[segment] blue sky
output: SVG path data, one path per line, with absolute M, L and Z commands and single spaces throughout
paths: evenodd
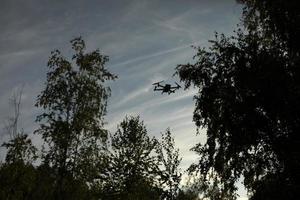
M 178 77 L 172 77 L 176 65 L 191 62 L 195 51 L 190 45 L 208 46 L 207 40 L 214 38 L 214 31 L 231 35 L 241 15 L 241 7 L 233 0 L 114 0 L 107 1 L 103 0 L 25 0 L 2 0 L 0 11 L 0 122 L 4 122 L 11 113 L 8 101 L 14 91 L 23 86 L 21 127 L 29 134 L 36 128 L 35 117 L 38 111 L 34 105 L 37 96 L 44 86 L 47 71 L 46 64 L 52 50 L 59 49 L 67 56 L 72 54 L 69 41 L 74 37 L 82 36 L 86 43 L 88 51 L 99 48 L 102 53 L 110 57 L 107 68 L 120 77 L 116 81 L 108 83 L 112 90 L 112 95 L 109 100 L 108 113 L 106 117 L 107 127 L 110 131 L 114 131 L 118 123 L 127 115 L 140 115 L 145 122 L 150 135 L 159 136 L 166 128 L 170 127 L 183 158 L 182 168 L 186 169 L 198 157 L 188 150 L 196 143 L 200 141 L 205 141 L 205 130 L 201 130 L 202 134 L 196 136 L 196 128 L 192 120 L 192 115 L 194 107 L 193 96 L 197 91 L 196 89 L 182 90 L 170 95 L 163 95 L 153 92 L 152 83 L 161 80 L 171 83 L 178 81 Z M 1 131 L 0 139 L 1 143 L 9 138 Z M 37 136 L 32 136 L 35 143 L 40 145 L 41 141 Z M 3 148 L 1 148 L 1 159 L 3 159 Z M 241 197 L 245 196 L 243 191 Z

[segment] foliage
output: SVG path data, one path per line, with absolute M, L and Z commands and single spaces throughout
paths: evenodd
M 0 199 L 17 200 L 27 200 L 31 199 L 31 195 L 34 190 L 35 183 L 36 179 L 36 175 L 34 167 L 30 164 L 26 164 L 22 162 L 18 161 L 15 162 L 2 164 L 0 167 Z
M 191 190 L 179 190 L 178 194 L 176 198 L 176 200 L 197 200 L 198 198 L 198 194 L 195 192 Z
M 111 174 L 112 180 L 110 187 L 113 191 L 110 193 L 115 195 L 114 199 L 159 199 L 152 196 L 158 193 L 159 190 L 157 186 L 156 179 L 158 167 L 158 161 L 156 156 L 154 155 L 157 144 L 157 140 L 148 136 L 146 128 L 143 123 L 138 117 L 126 117 L 120 124 L 117 131 L 111 136 L 111 144 L 112 148 L 111 161 Z
M 37 148 L 33 146 L 31 141 L 26 134 L 19 134 L 13 139 L 6 143 L 1 144 L 8 149 L 5 160 L 6 160 L 6 163 L 15 163 L 19 162 L 23 163 L 30 164 L 35 160 L 37 159 Z
M 182 159 L 183 158 L 179 158 L 179 149 L 175 149 L 175 143 L 174 139 L 171 134 L 170 129 L 167 129 L 165 133 L 162 134 L 162 141 L 158 147 L 157 148 L 158 159 L 162 165 L 162 169 L 160 169 L 160 180 L 165 189 L 164 194 L 164 198 L 167 200 L 174 200 L 178 194 L 179 190 L 179 186 L 181 179 L 182 174 L 180 172 L 179 166 Z
M 191 199 L 193 195 L 187 194 L 179 191 L 179 184 L 181 177 L 179 166 L 181 159 L 169 129 L 162 136 L 162 143 L 158 142 L 154 137 L 150 137 L 144 124 L 139 117 L 126 117 L 120 124 L 117 130 L 110 138 L 111 146 L 108 146 L 108 133 L 104 128 L 104 117 L 106 113 L 107 99 L 110 94 L 110 89 L 104 85 L 107 80 L 113 80 L 117 77 L 107 71 L 104 66 L 108 60 L 107 56 L 102 56 L 98 50 L 85 54 L 85 42 L 80 38 L 76 38 L 70 42 L 75 52 L 71 62 L 64 58 L 58 50 L 52 52 L 48 65 L 49 69 L 45 88 L 38 97 L 36 105 L 44 111 L 37 117 L 40 127 L 34 132 L 41 134 L 44 141 L 41 160 L 33 164 L 37 158 L 37 149 L 26 134 L 18 130 L 18 124 L 21 96 L 14 95 L 13 103 L 15 112 L 13 117 L 8 120 L 7 130 L 12 139 L 2 145 L 8 149 L 5 163 L 0 165 L 0 199 L 94 199 L 150 200 L 155 199 L 176 199 L 180 198 Z
M 187 183 L 184 188 L 185 193 L 197 195 L 197 199 L 202 200 L 212 199 L 215 200 L 235 200 L 237 199 L 235 194 L 230 191 L 224 189 L 224 185 L 216 173 L 212 171 L 208 174 L 207 173 L 208 177 L 203 176 L 203 175 L 193 171 L 194 172 L 189 172 L 188 176 L 188 180 Z
M 37 159 L 37 148 L 33 146 L 32 142 L 28 135 L 23 133 L 23 130 L 19 130 L 18 126 L 19 122 L 20 114 L 20 110 L 22 94 L 22 88 L 21 90 L 13 94 L 12 98 L 10 100 L 10 104 L 12 105 L 13 109 L 13 116 L 9 117 L 9 118 L 5 127 L 6 131 L 6 134 L 10 135 L 10 140 L 7 142 L 5 142 L 1 145 L 7 149 L 7 151 L 5 161 L 10 164 L 15 163 L 19 163 L 30 164 Z
M 243 20 L 244 24 L 249 30 L 253 30 L 257 29 L 257 26 L 261 26 L 265 34 L 270 37 L 278 38 L 280 42 L 283 42 L 288 48 L 290 53 L 295 54 L 297 51 L 299 54 L 299 48 L 300 42 L 299 37 L 300 31 L 298 27 L 299 26 L 300 18 L 299 14 L 300 6 L 297 0 L 291 0 L 287 1 L 281 0 L 240 0 L 238 1 L 245 4 L 243 15 Z
M 7 151 L 4 164 L 0 164 L 0 199 L 31 199 L 31 195 L 34 190 L 34 187 L 36 179 L 36 171 L 32 164 L 37 158 L 37 148 L 33 146 L 31 139 L 28 136 L 18 129 L 22 93 L 22 89 L 18 93 L 14 93 L 11 99 L 10 103 L 12 104 L 14 113 L 12 117 L 7 120 L 6 129 L 6 134 L 9 134 L 11 139 L 1 145 L 7 149 Z
M 57 193 L 62 199 L 64 182 L 69 178 L 86 182 L 92 182 L 96 173 L 100 170 L 103 165 L 102 160 L 106 147 L 107 132 L 103 127 L 103 117 L 106 112 L 107 99 L 110 94 L 110 89 L 103 84 L 108 80 L 113 80 L 117 77 L 111 73 L 104 67 L 109 58 L 100 54 L 99 49 L 86 54 L 84 41 L 80 37 L 71 40 L 72 48 L 75 52 L 70 62 L 57 50 L 53 51 L 48 62 L 49 71 L 47 74 L 47 80 L 45 88 L 38 97 L 36 106 L 44 109 L 44 113 L 37 117 L 37 121 L 40 122 L 40 127 L 36 132 L 40 134 L 47 144 L 49 149 L 44 155 L 43 159 L 45 164 L 52 167 L 57 175 Z
M 234 184 L 242 174 L 245 178 L 244 184 L 254 195 L 262 189 L 274 186 L 273 190 L 281 191 L 283 196 L 289 196 L 296 197 L 295 188 L 299 188 L 299 144 L 299 118 L 300 109 L 299 105 L 300 95 L 299 52 L 299 47 L 291 46 L 288 35 L 284 38 L 282 31 L 287 31 L 291 36 L 290 28 L 294 21 L 288 22 L 279 20 L 274 22 L 273 17 L 278 16 L 273 11 L 269 13 L 268 1 L 261 1 L 267 4 L 256 1 L 247 1 L 250 5 L 254 4 L 258 6 L 264 5 L 268 7 L 265 13 L 250 12 L 253 7 L 246 7 L 244 15 L 245 31 L 237 30 L 236 36 L 228 37 L 216 35 L 216 39 L 211 41 L 212 45 L 208 50 L 199 47 L 195 56 L 196 62 L 192 64 L 179 65 L 176 70 L 187 88 L 193 85 L 200 90 L 195 97 L 196 102 L 194 114 L 194 120 L 197 126 L 207 129 L 207 141 L 204 145 L 198 144 L 192 149 L 200 155 L 199 163 L 191 166 L 190 170 L 200 172 L 204 178 L 208 178 L 208 174 L 212 172 L 216 173 L 222 185 L 224 192 L 234 194 L 235 188 Z M 278 180 L 284 183 L 285 189 L 279 190 Z M 280 9 L 275 3 L 271 10 Z M 275 180 L 274 184 L 267 184 L 271 180 Z M 267 28 L 264 20 L 268 20 Z M 280 23 L 288 24 L 280 27 Z M 268 28 L 276 32 L 272 34 Z M 258 11 L 262 7 L 255 7 Z M 290 15 L 288 9 L 286 15 Z

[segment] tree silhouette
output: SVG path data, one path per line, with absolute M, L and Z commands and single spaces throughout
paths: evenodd
M 120 124 L 117 131 L 112 135 L 111 142 L 112 150 L 111 165 L 111 172 L 113 180 L 113 184 L 111 187 L 114 191 L 110 193 L 113 194 L 112 199 L 132 200 L 145 199 L 158 199 L 160 194 L 157 181 L 156 179 L 158 167 L 158 161 L 156 155 L 154 155 L 157 144 L 157 139 L 148 137 L 147 130 L 142 121 L 140 121 L 139 117 L 126 117 Z
M 21 116 L 20 110 L 22 95 L 23 88 L 13 94 L 11 99 L 10 100 L 10 104 L 12 105 L 13 109 L 13 116 L 9 117 L 5 126 L 6 134 L 10 136 L 10 140 L 7 142 L 5 142 L 1 145 L 6 148 L 7 148 L 6 158 L 5 159 L 7 163 L 14 163 L 18 162 L 26 164 L 30 164 L 37 159 L 37 148 L 33 146 L 32 142 L 28 135 L 24 133 L 22 129 L 20 130 L 18 124 L 19 126 L 19 122 L 20 114 Z
M 107 138 L 107 132 L 103 127 L 103 117 L 106 112 L 106 101 L 110 93 L 110 89 L 103 84 L 107 80 L 113 80 L 117 77 L 111 73 L 104 67 L 109 58 L 100 54 L 99 49 L 85 54 L 85 43 L 80 37 L 71 40 L 72 48 L 75 52 L 70 62 L 57 50 L 53 51 L 48 62 L 49 71 L 47 74 L 47 80 L 45 88 L 38 97 L 36 106 L 44 109 L 44 113 L 37 117 L 37 121 L 40 122 L 40 128 L 35 132 L 40 134 L 47 144 L 49 149 L 43 157 L 43 162 L 51 166 L 55 171 L 57 179 L 56 182 L 56 199 L 62 199 L 68 198 L 65 191 L 69 190 L 68 180 L 76 179 L 85 183 L 93 183 L 94 177 L 101 168 L 104 154 L 106 147 L 105 142 Z
M 10 117 L 6 126 L 6 134 L 10 134 L 10 140 L 1 145 L 7 149 L 7 151 L 4 164 L 0 164 L 0 199 L 31 199 L 30 196 L 34 189 L 36 175 L 35 173 L 35 169 L 32 164 L 37 158 L 37 148 L 33 146 L 32 142 L 28 135 L 23 132 L 23 130 L 19 130 L 18 123 L 19 125 L 20 109 L 22 93 L 22 89 L 18 92 L 14 93 L 11 99 L 11 103 L 13 107 L 14 112 L 12 117 Z
M 8 142 L 3 143 L 2 146 L 6 147 L 7 149 L 6 157 L 5 159 L 6 163 L 16 163 L 18 162 L 26 164 L 32 164 L 37 158 L 37 148 L 33 146 L 31 139 L 25 134 L 19 134 L 13 139 Z
M 295 47 L 290 40 L 297 31 L 292 33 L 294 21 L 289 22 L 283 21 L 283 16 L 293 16 L 295 12 L 299 14 L 299 10 L 289 11 L 290 6 L 282 8 L 286 9 L 284 14 L 274 11 L 281 9 L 278 5 L 287 4 L 280 1 L 274 4 L 268 1 L 248 1 L 244 14 L 245 31 L 238 30 L 235 36 L 229 37 L 216 35 L 216 39 L 211 41 L 212 45 L 208 50 L 204 48 L 197 48 L 196 61 L 192 64 L 178 65 L 177 72 L 187 88 L 193 85 L 200 89 L 195 98 L 196 102 L 194 114 L 194 120 L 197 126 L 207 128 L 207 141 L 204 145 L 198 144 L 192 149 L 200 155 L 199 163 L 192 166 L 191 170 L 198 170 L 206 178 L 209 173 L 214 172 L 222 183 L 224 192 L 234 193 L 235 189 L 234 184 L 242 174 L 245 178 L 244 184 L 253 195 L 253 199 L 279 199 L 284 196 L 288 199 L 296 199 L 299 194 L 299 160 L 300 156 L 299 151 L 300 110 L 299 101 L 300 97 L 299 54 L 299 46 Z M 266 6 L 267 9 L 263 11 L 261 6 Z M 271 194 L 272 189 L 278 195 Z
M 245 4 L 243 17 L 244 21 L 244 25 L 249 29 L 256 29 L 258 25 L 263 27 L 263 32 L 270 36 L 279 38 L 280 42 L 282 42 L 287 45 L 290 53 L 294 54 L 299 51 L 300 40 L 299 37 L 300 31 L 298 26 L 300 19 L 299 14 L 300 6 L 297 0 L 292 0 L 288 1 L 280 0 L 272 0 L 274 1 L 266 0 L 257 1 L 251 0 L 237 0 Z
M 2 145 L 8 149 L 5 162 L 0 164 L 0 199 L 26 199 L 30 200 L 41 199 L 99 199 L 142 200 L 165 199 L 192 199 L 197 195 L 193 193 L 187 193 L 179 189 L 179 184 L 181 179 L 179 151 L 175 146 L 174 140 L 169 129 L 162 136 L 162 142 L 150 137 L 144 124 L 139 117 L 127 117 L 118 125 L 117 130 L 108 140 L 108 132 L 104 127 L 104 118 L 107 100 L 110 94 L 110 89 L 104 85 L 107 80 L 113 80 L 117 77 L 106 70 L 105 65 L 109 58 L 100 54 L 99 49 L 86 54 L 84 41 L 79 37 L 71 41 L 72 47 L 75 52 L 70 62 L 57 50 L 53 51 L 48 62 L 49 70 L 45 88 L 38 97 L 36 104 L 43 112 L 36 119 L 40 126 L 35 132 L 41 135 L 44 142 L 39 162 L 32 164 L 37 158 L 37 148 L 33 146 L 29 137 L 18 129 L 19 112 L 21 96 L 14 96 L 14 116 L 8 120 L 7 129 L 12 139 Z
M 182 159 L 182 158 L 179 157 L 179 149 L 176 149 L 175 144 L 174 138 L 172 136 L 169 128 L 168 128 L 165 133 L 162 134 L 162 141 L 157 147 L 158 160 L 160 161 L 162 169 L 160 171 L 160 179 L 162 186 L 164 186 L 165 191 L 164 192 L 164 198 L 167 200 L 175 200 L 178 195 L 179 190 L 179 186 L 181 179 L 182 174 L 180 172 L 179 166 Z

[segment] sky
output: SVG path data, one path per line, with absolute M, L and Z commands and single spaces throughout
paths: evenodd
M 214 39 L 214 32 L 224 33 L 231 36 L 241 16 L 241 5 L 237 4 L 235 0 L 108 0 L 25 0 L 1 0 L 0 15 L 0 125 L 0 143 L 9 139 L 4 130 L 5 122 L 12 112 L 12 108 L 9 104 L 9 100 L 13 93 L 23 88 L 20 125 L 24 132 L 31 135 L 33 142 L 37 145 L 41 145 L 41 139 L 31 134 L 37 127 L 35 116 L 41 111 L 34 107 L 37 95 L 42 91 L 45 86 L 47 67 L 46 65 L 52 50 L 59 49 L 66 57 L 72 55 L 69 41 L 75 37 L 82 36 L 86 43 L 87 52 L 98 48 L 102 54 L 109 56 L 110 60 L 106 66 L 110 71 L 120 77 L 115 81 L 106 83 L 111 87 L 112 94 L 108 102 L 108 111 L 105 119 L 107 123 L 106 128 L 113 132 L 126 115 L 140 116 L 147 128 L 150 135 L 157 137 L 169 127 L 175 138 L 176 143 L 183 158 L 181 168 L 185 169 L 192 163 L 197 161 L 197 156 L 189 150 L 196 143 L 205 141 L 205 130 L 200 130 L 201 135 L 196 135 L 196 127 L 192 119 L 194 105 L 193 96 L 198 92 L 196 88 L 178 90 L 175 94 L 167 95 L 154 92 L 152 83 L 163 80 L 167 83 L 179 82 L 179 78 L 174 75 L 176 65 L 191 62 L 195 51 L 191 46 L 208 46 L 208 39 Z M 240 199 L 247 199 L 244 191 L 240 189 Z M 0 159 L 4 160 L 5 152 L 1 147 L 0 152 Z

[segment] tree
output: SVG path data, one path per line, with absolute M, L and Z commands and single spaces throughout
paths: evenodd
M 259 1 L 251 0 L 239 0 L 237 1 L 243 3 L 247 6 L 244 6 L 243 21 L 245 26 L 249 29 L 257 29 L 257 25 L 262 27 L 264 32 L 270 36 L 274 37 L 278 37 L 281 42 L 288 46 L 289 52 L 293 54 L 299 52 L 299 48 L 300 42 L 299 37 L 300 31 L 298 27 L 300 20 L 299 14 L 300 6 L 297 0 L 283 1 L 285 0 L 263 0 Z
M 300 180 L 299 148 L 300 140 L 299 135 L 300 107 L 299 103 L 300 95 L 299 46 L 294 46 L 291 40 L 299 31 L 292 32 L 297 26 L 292 27 L 294 20 L 289 18 L 297 14 L 295 21 L 299 19 L 299 10 L 291 9 L 291 4 L 278 1 L 274 4 L 269 1 L 249 1 L 247 3 L 246 11 L 257 11 L 244 13 L 245 31 L 238 30 L 235 36 L 229 37 L 217 35 L 209 50 L 199 47 L 195 56 L 196 62 L 177 66 L 177 72 L 187 88 L 193 85 L 200 90 L 195 97 L 196 103 L 193 119 L 198 127 L 207 129 L 207 140 L 204 145 L 198 144 L 192 149 L 200 155 L 199 163 L 192 166 L 191 170 L 197 170 L 206 178 L 209 173 L 214 172 L 220 180 L 224 191 L 234 194 L 235 189 L 234 184 L 242 174 L 245 178 L 244 184 L 253 195 L 253 199 L 274 199 L 273 191 L 277 192 L 276 199 L 284 196 L 289 199 L 295 199 L 299 196 Z M 277 6 L 285 4 L 284 13 L 277 13 L 281 8 Z M 292 21 L 284 21 L 285 17 Z M 271 30 L 276 32 L 271 34 Z M 264 12 L 263 7 L 267 8 Z M 267 22 L 264 26 L 263 22 Z
M 162 165 L 162 169 L 160 171 L 160 179 L 161 183 L 165 188 L 164 194 L 164 198 L 167 200 L 175 200 L 178 195 L 179 191 L 179 186 L 181 179 L 182 174 L 180 172 L 179 166 L 182 159 L 182 158 L 179 157 L 179 149 L 175 149 L 175 143 L 174 139 L 171 134 L 170 129 L 167 129 L 165 133 L 162 134 L 162 141 L 158 147 L 157 148 L 158 159 Z
M 154 155 L 157 144 L 157 140 L 148 136 L 146 128 L 143 123 L 138 117 L 126 117 L 120 124 L 117 131 L 111 137 L 112 154 L 111 157 L 111 175 L 114 183 L 110 187 L 111 191 L 106 198 L 130 200 L 147 199 L 158 199 L 160 194 L 156 179 L 158 167 L 158 161 L 156 155 Z
M 34 147 L 31 140 L 26 133 L 25 135 L 22 129 L 20 131 L 18 127 L 20 115 L 20 110 L 22 94 L 23 88 L 19 91 L 14 93 L 11 99 L 10 98 L 10 102 L 13 108 L 13 116 L 9 117 L 9 118 L 5 127 L 6 133 L 10 136 L 10 140 L 1 145 L 8 149 L 7 150 L 6 158 L 5 159 L 7 163 L 14 163 L 18 162 L 26 164 L 30 164 L 37 159 L 37 151 L 36 147 Z
M 7 152 L 5 160 L 6 160 L 6 163 L 16 163 L 18 162 L 26 164 L 32 164 L 37 158 L 37 149 L 32 143 L 30 138 L 28 138 L 28 135 L 24 134 L 19 134 L 13 139 L 8 142 L 3 143 L 2 146 L 6 147 L 8 151 Z
M 103 118 L 106 113 L 107 98 L 110 96 L 110 89 L 103 84 L 108 80 L 113 80 L 117 77 L 110 72 L 104 67 L 109 57 L 101 55 L 99 50 L 85 53 L 85 43 L 80 37 L 71 40 L 72 48 L 75 52 L 70 62 L 60 54 L 59 50 L 53 51 L 48 62 L 49 71 L 47 75 L 46 87 L 37 98 L 36 106 L 44 109 L 44 113 L 37 117 L 37 121 L 40 122 L 40 128 L 35 132 L 41 134 L 48 146 L 43 158 L 43 162 L 53 168 L 56 174 L 56 199 L 65 199 L 68 188 L 68 177 L 87 183 L 92 184 L 95 178 L 95 174 L 106 164 L 102 163 L 106 146 L 107 132 L 103 127 L 104 122 Z
M 18 92 L 14 93 L 11 99 L 11 103 L 13 107 L 13 116 L 8 119 L 8 123 L 6 125 L 6 131 L 10 136 L 10 140 L 2 144 L 7 150 L 4 164 L 0 164 L 0 199 L 31 199 L 31 194 L 34 190 L 36 175 L 36 170 L 32 164 L 37 158 L 37 148 L 33 146 L 31 141 L 27 134 L 24 134 L 23 130 L 19 130 L 18 126 L 20 114 L 21 99 L 22 95 L 22 89 Z
M 176 200 L 198 200 L 198 194 L 193 191 L 189 190 L 179 190 L 178 197 L 177 195 Z
M 194 199 L 205 200 L 209 199 L 218 200 L 236 200 L 237 198 L 234 193 L 233 193 L 229 190 L 225 190 L 224 188 L 224 184 L 221 182 L 219 177 L 216 173 L 212 171 L 205 176 L 204 176 L 197 171 L 191 170 L 189 168 L 188 173 L 188 179 L 186 184 L 183 189 L 183 194 L 185 194 L 198 197 Z
M 18 161 L 19 162 L 9 163 L 5 163 L 0 165 L 0 199 L 17 200 L 28 200 L 32 199 L 31 195 L 34 191 L 36 180 L 36 171 L 34 167 L 32 165 L 23 163 Z

